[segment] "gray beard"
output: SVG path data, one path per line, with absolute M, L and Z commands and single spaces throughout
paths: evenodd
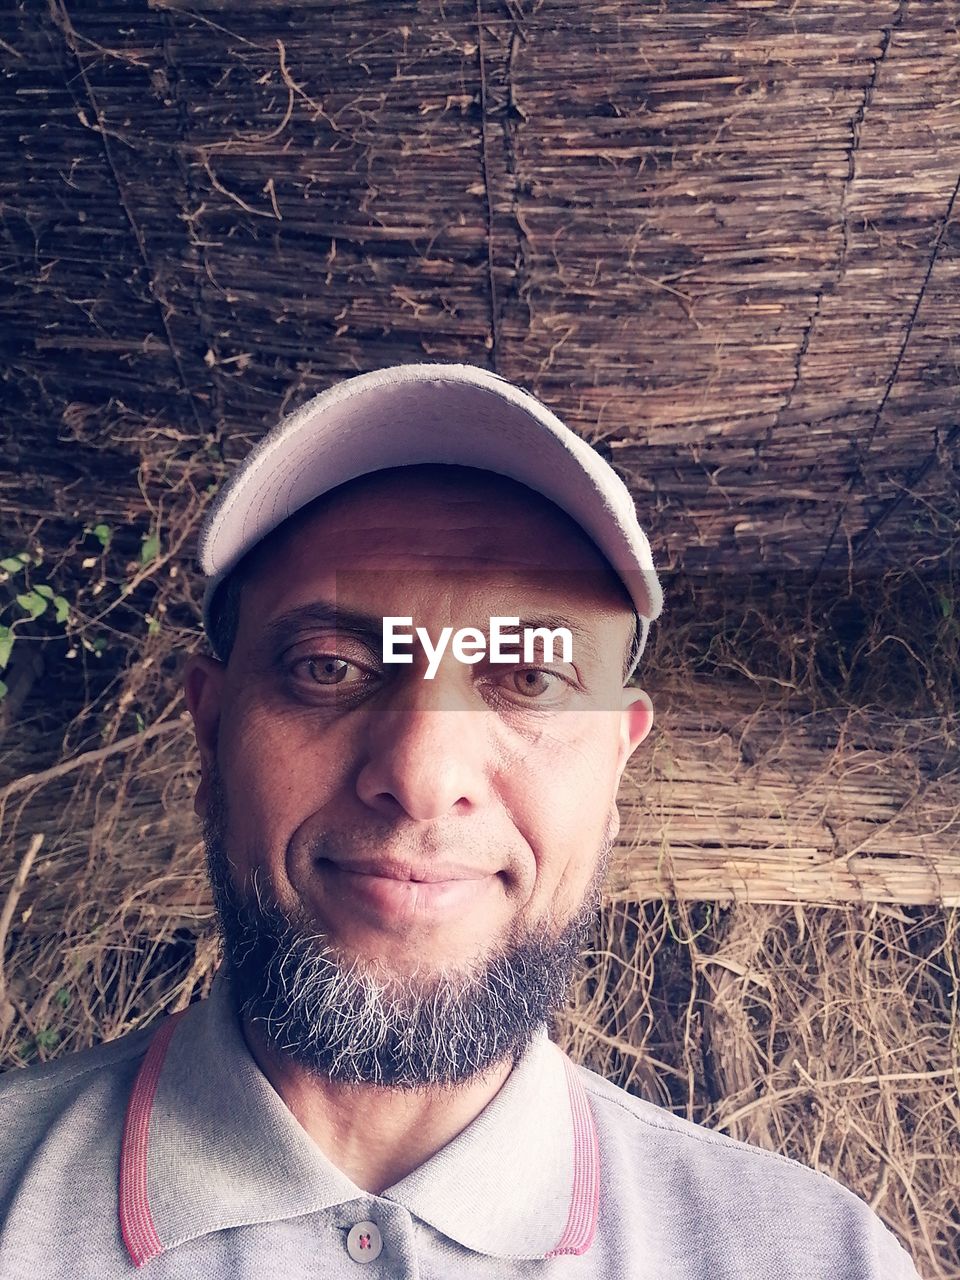
M 243 901 L 233 885 L 226 846 L 227 806 L 221 777 L 215 769 L 202 831 L 234 1013 L 260 1028 L 271 1048 L 313 1074 L 344 1085 L 373 1085 L 410 1092 L 456 1088 L 511 1057 L 515 1066 L 538 1028 L 564 1007 L 570 985 L 601 902 L 601 887 L 608 866 L 613 837 L 604 840 L 592 881 L 576 915 L 556 933 L 545 924 L 512 930 L 504 942 L 472 966 L 424 977 L 386 972 L 378 960 L 342 962 L 315 923 L 299 912 L 288 916 L 254 876 L 255 901 Z

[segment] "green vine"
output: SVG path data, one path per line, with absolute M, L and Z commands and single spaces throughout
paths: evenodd
M 11 598 L 6 602 L 4 620 L 0 625 L 0 701 L 8 695 L 9 687 L 3 676 L 8 673 L 16 642 L 18 627 L 44 618 L 53 623 L 59 635 L 75 640 L 97 659 L 106 651 L 108 641 L 104 635 L 89 636 L 84 633 L 78 602 L 73 603 L 40 573 L 45 563 L 45 554 L 41 546 L 33 550 L 20 550 L 0 558 L 0 585 L 10 583 Z M 100 555 L 86 555 L 81 562 L 81 569 L 90 570 L 102 564 L 104 556 L 110 551 L 114 531 L 104 522 L 83 528 L 83 534 L 92 536 L 100 544 Z M 141 570 L 158 559 L 161 549 L 159 528 L 142 535 L 138 565 Z M 155 634 L 160 628 L 160 622 L 150 614 L 145 614 L 149 634 Z M 120 589 L 120 596 L 127 595 L 133 585 L 125 582 Z M 75 658 L 78 651 L 75 644 L 67 651 L 67 657 Z M 102 588 L 102 582 L 93 586 L 92 593 L 95 597 Z

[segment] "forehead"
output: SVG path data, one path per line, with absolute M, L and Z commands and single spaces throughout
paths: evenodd
M 400 468 L 369 475 L 341 487 L 298 512 L 260 544 L 245 567 L 242 613 L 263 620 L 316 594 L 387 594 L 401 610 L 405 587 L 411 598 L 442 588 L 449 599 L 487 594 L 494 604 L 499 592 L 515 613 L 525 590 L 540 601 L 551 594 L 604 614 L 634 616 L 625 588 L 585 532 L 566 514 L 541 495 L 505 477 L 462 467 L 432 465 Z

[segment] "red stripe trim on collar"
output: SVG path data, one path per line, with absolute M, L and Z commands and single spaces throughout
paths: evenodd
M 574 1171 L 570 1207 L 566 1227 L 557 1245 L 546 1257 L 568 1254 L 581 1255 L 589 1249 L 596 1231 L 599 1209 L 600 1174 L 598 1140 L 588 1097 L 574 1065 L 565 1053 L 563 1059 L 566 1070 L 573 1125 L 574 1151 Z
M 131 1259 L 137 1268 L 164 1252 L 150 1212 L 147 1188 L 147 1155 L 149 1123 L 161 1069 L 177 1022 L 186 1009 L 168 1016 L 154 1035 L 135 1078 L 126 1110 L 121 1149 L 118 1207 L 121 1233 Z M 580 1255 L 588 1250 L 595 1236 L 599 1211 L 600 1172 L 597 1134 L 588 1097 L 571 1060 L 563 1053 L 573 1125 L 574 1168 L 568 1219 L 559 1241 L 546 1258 L 567 1254 Z
M 164 1251 L 150 1212 L 147 1193 L 147 1148 L 150 1116 L 161 1068 L 177 1021 L 186 1010 L 181 1010 L 168 1016 L 154 1035 L 136 1076 L 126 1110 L 120 1160 L 118 1208 L 121 1233 L 129 1254 L 135 1266 L 139 1267 Z

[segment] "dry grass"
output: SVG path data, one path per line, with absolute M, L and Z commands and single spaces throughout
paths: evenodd
M 880 906 L 816 909 L 794 906 L 737 905 L 706 917 L 703 905 L 617 902 L 604 911 L 572 1011 L 558 1026 L 559 1038 L 579 1060 L 632 1091 L 737 1138 L 776 1150 L 833 1175 L 868 1201 L 911 1250 L 922 1276 L 953 1280 L 957 1275 L 960 1095 L 960 1024 L 958 1020 L 958 911 Z

